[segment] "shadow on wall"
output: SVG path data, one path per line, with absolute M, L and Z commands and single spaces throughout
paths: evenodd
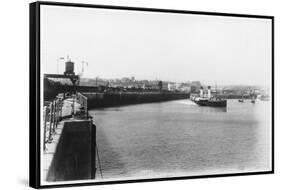
M 60 138 L 50 167 L 47 176 L 47 181 L 59 181 L 76 180 L 91 179 L 95 179 L 95 174 L 96 168 L 95 164 L 96 156 L 96 126 L 92 124 L 91 119 L 86 121 L 77 121 L 65 122 L 63 130 Z

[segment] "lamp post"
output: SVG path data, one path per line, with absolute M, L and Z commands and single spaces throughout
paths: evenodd
M 96 79 L 96 98 L 97 100 L 98 87 L 98 77 L 100 76 L 97 76 Z

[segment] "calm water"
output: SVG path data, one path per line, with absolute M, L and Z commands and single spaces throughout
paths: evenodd
M 189 100 L 179 100 L 166 102 L 117 107 L 95 110 L 90 111 L 97 126 L 97 143 L 99 151 L 101 163 L 101 167 L 104 179 L 115 179 L 164 177 L 198 175 L 207 174 L 242 172 L 269 170 L 271 166 L 270 163 L 271 145 L 270 102 L 264 102 L 260 101 L 255 104 L 249 102 L 240 103 L 236 100 L 228 100 L 228 105 L 227 110 L 220 108 L 200 107 Z M 100 177 L 99 166 L 97 172 L 97 177 Z

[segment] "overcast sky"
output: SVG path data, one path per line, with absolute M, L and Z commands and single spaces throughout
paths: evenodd
M 271 75 L 271 19 L 261 19 L 215 16 L 147 12 L 120 10 L 112 10 L 88 8 L 68 7 L 51 6 L 43 5 L 41 9 L 41 61 L 43 73 L 57 73 L 57 62 L 59 66 L 59 73 L 64 72 L 64 60 L 57 61 L 58 57 L 64 57 L 68 55 L 75 63 L 75 73 L 81 72 L 82 61 L 87 61 L 89 66 L 85 68 L 83 77 L 94 78 L 98 76 L 102 78 L 117 78 L 134 76 L 137 80 L 144 79 L 152 80 L 156 79 L 180 82 L 198 80 L 211 85 L 216 81 L 218 85 L 237 84 L 264 85 L 270 85 Z

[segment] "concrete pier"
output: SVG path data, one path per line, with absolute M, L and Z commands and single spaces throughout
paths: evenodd
M 172 100 L 185 99 L 189 98 L 189 93 L 171 92 L 109 92 L 105 93 L 84 93 L 82 94 L 88 98 L 88 107 L 91 108 L 108 107 L 113 106 L 117 106 L 135 104 L 149 103 L 158 102 L 168 101 Z
M 93 124 L 92 119 L 80 114 L 81 103 L 75 101 L 74 105 L 75 111 L 73 116 L 73 99 L 67 99 L 63 101 L 61 109 L 61 117 L 60 121 L 56 125 L 55 132 L 52 133 L 51 140 L 45 144 L 45 149 L 43 152 L 43 156 L 42 160 L 43 164 L 43 179 L 49 182 L 73 180 L 94 179 L 95 177 L 96 167 L 95 163 L 96 159 L 96 126 Z M 47 124 L 47 128 L 46 133 L 51 130 L 51 125 L 49 121 L 49 128 Z

